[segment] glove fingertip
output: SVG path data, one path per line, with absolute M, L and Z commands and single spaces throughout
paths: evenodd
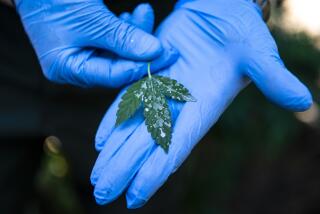
M 287 104 L 285 107 L 290 110 L 297 112 L 300 112 L 308 110 L 312 105 L 313 103 L 312 95 L 306 87 L 302 87 L 305 88 L 300 91 L 302 92 L 298 92 L 294 95 L 295 96 L 289 99 L 291 100 L 285 101 L 283 102 Z
M 108 33 L 112 39 L 111 41 L 107 41 L 107 49 L 125 58 L 133 60 L 151 60 L 155 58 L 161 54 L 163 50 L 162 46 L 159 39 L 141 29 L 134 24 L 132 24 L 132 18 L 130 21 L 131 24 L 123 20 L 118 20 L 112 25 L 118 25 L 109 32 Z
M 90 176 L 90 182 L 92 186 L 95 186 L 97 182 L 98 179 L 96 175 L 95 171 L 93 171 Z
M 151 66 L 151 71 L 154 72 L 165 68 L 175 63 L 178 59 L 180 55 L 180 53 L 175 48 L 169 47 L 171 48 L 165 48 L 163 52 L 160 57 L 159 56 L 156 60 L 152 61 Z
M 131 14 L 129 12 L 125 12 L 121 14 L 120 14 L 119 18 L 125 21 L 130 21 L 131 17 Z
M 145 205 L 147 201 L 141 198 L 140 198 L 133 194 L 129 191 L 128 191 L 126 195 L 127 207 L 129 209 L 136 209 L 141 207 Z
M 96 135 L 95 140 L 95 147 L 96 151 L 100 152 L 102 148 L 103 142 L 102 144 L 103 139 L 100 135 Z
M 106 205 L 108 202 L 109 201 L 102 198 L 96 197 L 95 196 L 95 200 L 98 205 Z
M 139 4 L 134 10 L 133 13 L 134 15 L 139 14 L 152 14 L 153 16 L 153 10 L 152 6 L 148 3 L 143 3 Z
M 144 3 L 139 5 L 133 10 L 132 16 L 131 23 L 135 25 L 140 28 L 146 32 L 151 33 L 153 29 L 155 16 L 154 13 L 154 12 L 150 4 L 146 4 Z
M 145 33 L 145 36 L 143 36 L 138 40 L 142 41 L 140 43 L 140 47 L 137 47 L 137 49 L 136 54 L 139 59 L 144 60 L 150 60 L 157 57 L 158 56 L 163 52 L 163 48 L 159 40 L 155 37 L 151 35 L 149 35 Z
M 305 85 L 292 73 L 286 68 L 283 62 L 278 54 L 271 52 L 271 54 L 266 55 L 256 54 L 251 56 L 251 60 L 249 66 L 247 70 L 247 74 L 250 78 L 263 93 L 266 97 L 274 103 L 288 110 L 293 111 L 304 111 L 310 108 L 313 102 L 311 93 Z
M 116 199 L 118 197 L 113 197 L 112 194 L 112 190 L 107 188 L 102 189 L 100 188 L 95 187 L 94 194 L 95 199 L 97 204 L 101 205 L 105 205 L 110 203 Z

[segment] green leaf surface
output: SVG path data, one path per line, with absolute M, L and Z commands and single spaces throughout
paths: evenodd
M 180 101 L 190 102 L 194 102 L 197 100 L 190 94 L 189 90 L 175 80 L 167 77 L 159 76 L 154 75 L 153 77 L 157 82 L 157 84 L 159 84 L 160 89 L 164 95 L 173 99 Z
M 116 126 L 122 123 L 133 116 L 140 106 L 143 105 L 143 114 L 145 118 L 145 122 L 148 131 L 157 144 L 158 144 L 167 152 L 171 143 L 172 131 L 172 123 L 171 114 L 166 97 L 179 101 L 184 102 L 190 101 L 194 102 L 197 100 L 190 94 L 189 90 L 175 80 L 167 77 L 159 76 L 151 76 L 150 65 L 148 67 L 148 76 L 140 80 L 129 87 L 122 97 L 118 107 L 116 123 Z
M 141 90 L 141 85 L 144 81 L 140 80 L 127 89 L 126 93 L 122 96 L 121 101 L 119 104 L 117 113 L 116 126 L 120 125 L 122 123 L 134 115 L 134 114 L 140 106 L 141 104 L 141 99 L 142 93 L 139 97 L 139 93 Z
M 143 101 L 144 111 L 145 123 L 147 127 L 149 133 L 151 133 L 152 138 L 167 152 L 171 141 L 171 117 L 169 108 L 165 96 L 162 94 L 160 89 L 154 78 L 148 78 L 146 81 L 147 89 L 144 93 Z

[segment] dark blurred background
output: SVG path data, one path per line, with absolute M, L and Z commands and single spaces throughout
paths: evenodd
M 316 214 L 320 213 L 320 123 L 319 118 L 320 68 L 320 32 L 316 27 L 320 27 L 320 18 L 315 16 L 313 8 L 320 7 L 319 1 L 303 1 L 305 5 L 311 3 L 311 7 L 302 7 L 297 0 L 286 1 L 274 1 L 272 5 L 272 18 L 269 25 L 276 40 L 282 57 L 288 68 L 302 80 L 311 89 L 315 103 L 309 111 L 301 113 L 288 112 L 269 103 L 252 84 L 240 94 L 224 114 L 220 120 L 197 147 L 182 166 L 143 208 L 136 210 L 127 210 L 123 196 L 111 205 L 100 207 L 95 204 L 89 180 L 90 172 L 97 154 L 94 150 L 94 135 L 101 118 L 117 92 L 103 89 L 82 89 L 49 83 L 42 75 L 36 58 L 14 10 L 0 5 L 0 192 L 0 213 L 53 214 L 126 213 L 245 214 Z M 171 11 L 174 2 L 169 1 L 152 1 L 157 17 L 157 23 Z M 140 1 L 110 1 L 108 4 L 114 12 L 129 11 Z

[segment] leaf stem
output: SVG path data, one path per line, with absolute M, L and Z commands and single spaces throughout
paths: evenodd
M 148 73 L 148 77 L 151 79 L 152 78 L 151 75 L 151 71 L 150 66 L 151 68 L 151 64 L 149 61 L 147 68 Z

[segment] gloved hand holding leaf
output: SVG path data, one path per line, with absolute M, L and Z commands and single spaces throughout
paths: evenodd
M 152 70 L 155 71 L 171 64 L 178 58 L 178 52 L 172 49 L 164 49 L 159 40 L 150 34 L 153 28 L 154 15 L 151 6 L 147 4 L 141 4 L 134 10 L 132 14 L 125 13 L 118 18 L 99 0 L 15 0 L 17 10 L 27 33 L 39 59 L 44 75 L 50 80 L 59 83 L 64 83 L 85 87 L 99 86 L 108 87 L 118 87 L 140 78 L 147 73 L 147 61 L 155 60 Z
M 251 80 L 269 100 L 287 109 L 295 111 L 302 111 L 308 109 L 312 103 L 312 98 L 307 88 L 291 73 L 287 70 L 279 56 L 276 45 L 268 29 L 261 16 L 261 10 L 256 4 L 248 0 L 197 0 L 193 1 L 180 1 L 174 11 L 162 24 L 157 31 L 157 36 L 165 46 L 173 46 L 179 51 L 181 56 L 175 64 L 158 74 L 169 77 L 184 85 L 198 101 L 182 103 L 169 100 L 169 106 L 172 114 L 173 126 L 173 131 L 171 143 L 168 153 L 155 143 L 147 129 L 142 112 L 137 114 L 119 126 L 115 126 L 117 109 L 125 90 L 121 92 L 119 96 L 108 110 L 101 123 L 96 136 L 96 148 L 100 153 L 91 175 L 91 181 L 94 186 L 94 193 L 96 200 L 99 204 L 109 203 L 117 198 L 126 189 L 127 204 L 129 208 L 137 208 L 146 203 L 151 197 L 177 169 L 187 157 L 194 147 L 215 123 L 239 92 L 249 84 Z M 243 126 L 246 124 L 237 124 Z

